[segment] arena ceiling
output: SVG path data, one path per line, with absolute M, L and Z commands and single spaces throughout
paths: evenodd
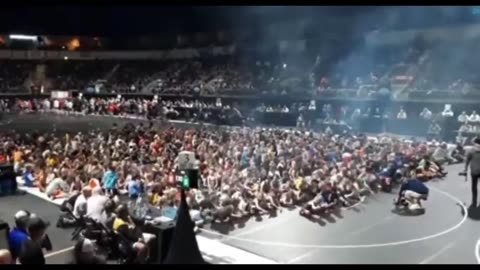
M 77 6 L 38 6 L 20 7 L 8 6 L 0 9 L 0 32 L 7 33 L 81 35 L 106 35 L 111 36 L 138 35 L 168 33 L 180 33 L 199 32 L 234 29 L 239 28 L 251 28 L 255 29 L 265 24 L 292 22 L 307 19 L 320 24 L 323 19 L 338 20 L 340 24 L 362 25 L 362 28 L 371 29 L 386 25 L 384 21 L 391 21 L 386 24 L 392 27 L 417 27 L 474 20 L 478 21 L 480 17 L 470 14 L 471 7 L 423 7 L 361 6 L 210 6 L 127 6 L 87 5 Z M 396 17 L 402 20 L 391 20 Z M 412 17 L 407 20 L 405 16 Z

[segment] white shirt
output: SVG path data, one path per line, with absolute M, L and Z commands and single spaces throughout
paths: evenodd
M 431 119 L 432 116 L 432 112 L 428 110 L 424 111 L 419 115 L 422 117 L 422 118 L 427 120 Z
M 74 205 L 73 212 L 73 213 L 77 218 L 86 213 L 87 201 L 84 195 L 82 193 L 76 200 Z
M 50 107 L 51 105 L 49 100 L 47 99 L 45 100 L 43 106 L 44 104 L 45 109 L 50 109 Z
M 472 114 L 471 116 L 470 114 L 469 121 L 472 122 L 480 122 L 480 116 L 477 114 Z
M 454 116 L 454 115 L 453 111 L 449 110 L 445 110 L 442 112 L 442 116 L 446 116 L 450 117 Z
M 460 115 L 459 115 L 457 119 L 458 121 L 463 123 L 466 122 L 466 121 L 468 117 L 466 114 L 462 114 Z
M 45 192 L 48 195 L 52 195 L 56 190 L 61 189 L 64 191 L 66 191 L 66 184 L 63 180 L 62 178 L 54 178 L 47 186 Z
M 105 219 L 105 210 L 104 212 L 106 202 L 108 201 L 108 197 L 101 195 L 93 195 L 86 201 L 87 207 L 86 216 L 91 218 L 96 221 L 101 222 Z

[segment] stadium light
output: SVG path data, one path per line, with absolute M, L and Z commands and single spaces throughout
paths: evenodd
M 13 35 L 9 35 L 9 38 L 13 40 L 26 40 L 37 41 L 37 36 L 24 35 L 12 34 Z

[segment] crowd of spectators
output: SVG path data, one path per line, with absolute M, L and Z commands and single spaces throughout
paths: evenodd
M 27 92 L 28 86 L 26 85 L 26 81 L 29 77 L 33 71 L 35 64 L 31 62 L 27 61 L 4 60 L 0 62 L 1 67 L 0 70 L 0 93 L 12 93 Z
M 400 76 L 388 71 L 395 69 L 392 62 L 385 63 L 380 62 L 369 71 L 364 70 L 352 71 L 349 63 L 342 61 L 323 65 L 321 60 L 284 63 L 277 61 L 257 60 L 236 55 L 202 59 L 157 61 L 153 60 L 142 61 L 138 60 L 68 60 L 46 61 L 17 61 L 11 60 L 3 61 L 0 73 L 1 92 L 10 92 L 27 91 L 34 86 L 45 91 L 56 90 L 74 90 L 107 93 L 132 93 L 184 95 L 278 95 L 299 96 L 315 98 L 325 97 L 346 98 L 374 98 L 380 95 L 388 96 L 394 91 L 391 81 Z M 407 86 L 409 98 L 443 98 L 461 93 L 460 97 L 476 97 L 476 80 L 468 71 L 475 70 L 471 63 L 468 69 L 462 68 L 455 72 L 442 72 L 432 68 L 403 76 L 413 78 Z M 422 65 L 439 67 L 437 62 L 443 58 L 433 54 Z M 38 66 L 43 66 L 45 71 L 44 77 L 40 74 Z M 362 58 L 357 61 L 367 61 Z
M 212 222 L 236 222 L 255 216 L 273 215 L 285 208 L 297 207 L 303 216 L 320 220 L 334 211 L 360 203 L 379 192 L 390 192 L 393 185 L 411 177 L 423 180 L 446 176 L 441 165 L 463 161 L 465 153 L 462 146 L 450 147 L 443 143 L 424 143 L 383 136 L 367 137 L 361 134 L 341 134 L 274 128 L 176 127 L 151 123 L 147 124 L 114 126 L 109 129 L 81 131 L 76 134 L 62 134 L 47 132 L 18 134 L 12 131 L 0 134 L 0 141 L 5 147 L 1 155 L 4 160 L 11 161 L 26 186 L 37 188 L 53 200 L 62 198 L 73 199 L 72 207 L 74 215 L 90 217 L 120 233 L 125 233 L 140 254 L 148 250 L 146 238 L 141 241 L 128 230 L 119 228 L 125 214 L 118 194 L 125 194 L 131 198 L 143 198 L 149 206 L 157 209 L 166 217 L 174 219 L 179 202 L 175 173 L 180 151 L 193 151 L 195 156 L 194 167 L 199 170 L 200 182 L 199 188 L 189 190 L 187 201 L 193 211 L 192 217 L 198 226 Z M 65 113 L 77 111 L 82 114 L 133 115 L 147 120 L 151 107 L 160 103 L 162 108 L 176 111 L 183 108 L 234 110 L 233 106 L 221 104 L 221 99 L 214 103 L 180 100 L 172 101 L 93 99 L 76 104 L 75 100 L 44 100 L 10 102 L 1 100 L 0 104 L 4 111 L 31 112 L 35 111 Z M 480 118 L 475 112 L 468 116 L 464 113 L 457 117 L 459 121 L 477 122 Z M 425 107 L 420 116 L 428 119 L 433 113 Z M 408 120 L 408 115 L 402 107 L 397 116 Z M 299 104 L 304 110 L 315 109 L 312 104 Z M 60 218 L 58 226 L 75 225 Z M 279 113 L 287 113 L 288 107 L 278 106 Z M 321 108 L 327 113 L 333 109 L 330 104 Z M 264 105 L 262 110 L 268 111 L 276 109 Z M 112 204 L 119 207 L 116 212 L 112 210 Z M 443 114 L 450 115 L 450 110 L 443 110 Z M 353 109 L 358 114 L 361 109 Z M 6 261 L 8 256 L 2 253 Z M 99 264 L 105 261 L 95 260 Z
M 318 107 L 315 102 L 271 103 L 253 103 L 249 101 L 242 103 L 223 102 L 220 98 L 214 99 L 180 98 L 158 99 L 141 98 L 133 99 L 113 97 L 109 98 L 83 98 L 59 99 L 61 100 L 49 99 L 20 100 L 16 102 L 1 100 L 0 105 L 3 111 L 23 109 L 40 110 L 52 110 L 98 115 L 113 115 L 121 117 L 145 117 L 149 119 L 178 120 L 189 122 L 198 122 L 225 125 L 267 125 L 294 126 L 318 129 L 333 128 L 338 133 L 345 129 L 353 131 L 371 133 L 388 131 L 383 126 L 388 123 L 390 132 L 413 136 L 425 137 L 429 134 L 436 138 L 450 141 L 454 140 L 453 132 L 458 131 L 463 134 L 478 134 L 478 114 L 474 112 L 468 116 L 464 113 L 458 115 L 458 121 L 450 120 L 457 116 L 450 108 L 433 112 L 426 107 L 421 111 L 402 108 L 385 108 L 372 106 L 334 105 L 325 103 Z M 450 134 L 442 135 L 445 131 Z M 370 127 L 376 128 L 371 131 Z

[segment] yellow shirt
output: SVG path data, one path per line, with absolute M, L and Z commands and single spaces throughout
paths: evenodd
M 54 157 L 50 157 L 52 158 L 47 158 L 46 162 L 47 164 L 47 166 L 53 166 L 57 165 L 58 162 L 56 158 Z
M 294 182 L 295 187 L 298 191 L 300 189 L 303 183 L 303 178 L 301 177 L 299 177 L 295 179 Z
M 114 220 L 112 228 L 115 232 L 118 232 L 118 229 L 123 225 L 133 226 L 133 222 L 131 223 L 124 221 L 124 220 L 117 217 Z
M 160 202 L 161 196 L 157 193 L 149 193 L 148 196 L 148 202 L 152 205 L 158 205 Z

